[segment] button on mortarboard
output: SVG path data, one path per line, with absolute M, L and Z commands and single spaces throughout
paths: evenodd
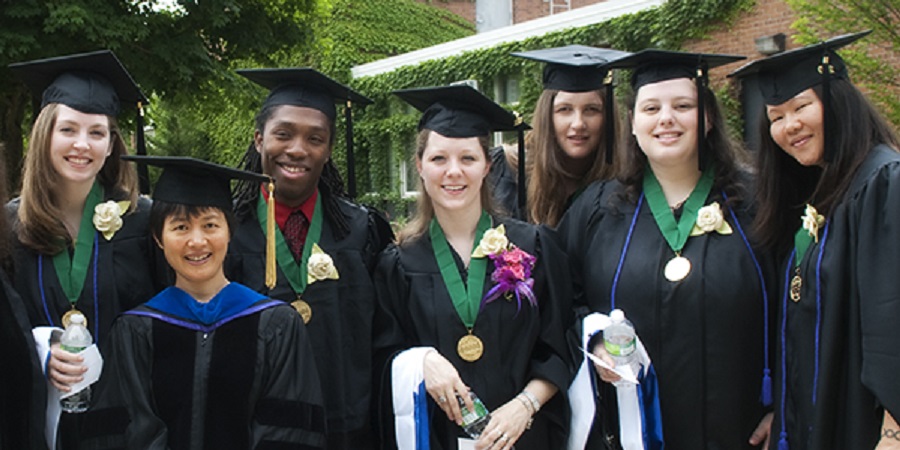
M 869 34 L 871 29 L 863 32 L 841 35 L 816 44 L 788 51 L 748 63 L 727 76 L 732 77 L 744 77 L 756 74 L 760 91 L 767 105 L 780 105 L 804 90 L 823 83 L 823 74 L 820 67 L 823 63 L 823 57 L 828 56 L 829 77 L 847 79 L 848 75 L 844 61 L 835 51 Z
M 313 108 L 322 112 L 333 121 L 337 118 L 334 103 L 348 101 L 362 105 L 367 105 L 373 103 L 370 99 L 354 91 L 350 88 L 323 74 L 311 68 L 271 68 L 267 69 L 242 69 L 235 72 L 270 90 L 270 93 L 264 102 L 263 107 L 282 105 L 288 105 Z
M 485 136 L 492 131 L 513 131 L 518 129 L 517 119 L 515 115 L 467 84 L 450 86 L 432 87 L 400 90 L 394 91 L 396 95 L 423 113 L 418 129 L 429 129 L 447 137 L 458 138 Z
M 84 113 L 117 116 L 120 110 L 120 103 L 135 105 L 139 102 L 146 103 L 146 98 L 117 57 L 109 49 L 95 52 L 70 55 L 10 64 L 9 68 L 29 87 L 36 99 L 41 97 L 40 108 L 52 103 L 60 103 Z
M 559 90 L 569 92 L 582 92 L 600 89 L 603 85 L 611 63 L 631 54 L 623 51 L 579 45 L 568 46 L 513 53 L 511 55 L 546 63 L 543 72 L 543 88 Z
M 209 206 L 231 211 L 232 206 L 231 179 L 246 180 L 260 182 L 269 181 L 270 177 L 256 173 L 237 169 L 189 157 L 136 156 L 128 155 L 121 159 L 162 168 L 163 172 L 159 177 L 153 191 L 153 199 L 169 203 L 196 206 Z

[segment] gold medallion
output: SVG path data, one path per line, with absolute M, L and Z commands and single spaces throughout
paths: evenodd
M 471 362 L 477 361 L 483 354 L 484 346 L 482 341 L 470 332 L 470 334 L 462 337 L 458 342 L 457 347 L 457 351 L 459 355 L 464 361 Z
M 667 262 L 664 269 L 664 275 L 669 281 L 674 282 L 683 280 L 691 271 L 691 263 L 687 258 L 683 257 L 679 254 L 675 254 L 677 255 Z
M 80 311 L 76 309 L 73 304 L 72 308 L 64 314 L 61 319 L 62 327 L 65 328 L 69 325 L 72 316 L 76 314 L 80 314 L 85 317 L 83 323 L 86 328 L 88 325 L 87 317 Z
M 302 299 L 298 297 L 298 299 L 292 302 L 291 306 L 300 314 L 304 324 L 308 324 L 311 319 L 312 311 L 310 305 Z
M 791 280 L 789 291 L 790 296 L 791 300 L 798 303 L 801 297 L 802 279 L 798 272 Z

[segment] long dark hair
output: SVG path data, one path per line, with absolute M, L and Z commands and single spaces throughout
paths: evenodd
M 753 229 L 760 244 L 782 256 L 788 252 L 793 244 L 793 232 L 800 227 L 805 203 L 813 203 L 819 213 L 828 217 L 846 193 L 859 167 L 876 145 L 885 144 L 895 149 L 899 149 L 897 136 L 888 123 L 862 93 L 849 80 L 835 79 L 830 82 L 830 107 L 824 113 L 833 115 L 833 125 L 831 147 L 833 157 L 821 167 L 805 167 L 781 149 L 771 137 L 769 120 L 764 109 L 759 123 L 760 147 L 757 155 L 759 175 L 756 195 L 758 207 Z M 812 88 L 815 94 L 821 100 L 823 92 L 821 85 Z
M 339 170 L 330 157 L 325 164 L 318 183 L 318 187 L 322 196 L 321 200 L 325 218 L 333 225 L 333 231 L 337 240 L 341 240 L 349 234 L 349 227 L 346 216 L 341 209 L 339 204 L 340 198 L 348 198 Z M 239 181 L 235 189 L 235 214 L 240 219 L 250 216 L 255 216 L 260 187 L 258 183 L 247 181 Z M 259 173 L 263 172 L 261 156 L 256 149 L 255 142 L 251 141 L 238 166 L 245 170 Z M 255 118 L 256 131 L 264 133 L 266 124 L 276 109 L 285 105 L 270 105 L 262 109 Z M 330 138 L 329 145 L 333 146 L 336 129 L 334 121 L 330 121 Z
M 615 172 L 605 159 L 606 147 L 605 133 L 607 120 L 616 120 L 615 104 L 613 117 L 605 117 L 600 129 L 600 136 L 598 147 L 593 149 L 593 153 L 584 163 L 591 165 L 582 176 L 573 175 L 565 170 L 562 162 L 564 151 L 559 144 L 553 120 L 553 105 L 559 90 L 548 89 L 543 91 L 535 107 L 533 124 L 534 128 L 530 133 L 527 143 L 528 155 L 526 166 L 528 173 L 527 216 L 529 221 L 555 227 L 565 211 L 568 194 L 565 188 L 567 179 L 576 180 L 579 187 L 583 187 L 595 181 L 610 178 Z M 606 101 L 605 87 L 595 92 L 602 101 Z M 619 131 L 620 127 L 617 121 L 615 129 Z
M 729 137 L 721 108 L 715 95 L 712 90 L 704 86 L 704 105 L 707 123 L 711 126 L 704 142 L 704 148 L 700 149 L 698 157 L 706 164 L 715 164 L 715 176 L 712 192 L 717 193 L 724 190 L 728 196 L 728 205 L 740 203 L 745 188 L 742 184 L 743 174 L 749 170 L 746 152 Z M 641 149 L 632 131 L 632 120 L 627 120 L 622 134 L 623 138 L 622 146 L 625 150 L 619 153 L 619 157 L 625 159 L 619 166 L 620 170 L 617 178 L 626 187 L 625 196 L 628 201 L 635 202 L 642 191 L 644 173 L 648 163 L 647 157 Z M 629 117 L 633 117 L 637 92 L 633 92 L 628 95 Z

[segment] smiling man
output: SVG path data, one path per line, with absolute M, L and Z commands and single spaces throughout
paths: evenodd
M 370 417 L 372 350 L 370 344 L 375 306 L 374 291 L 370 275 L 376 256 L 393 237 L 387 223 L 377 214 L 351 202 L 346 196 L 339 173 L 331 158 L 335 136 L 336 102 L 371 103 L 367 99 L 312 68 L 240 70 L 239 74 L 271 90 L 256 118 L 253 141 L 244 157 L 243 169 L 268 174 L 275 180 L 274 194 L 258 182 L 239 185 L 236 196 L 237 228 L 225 269 L 229 277 L 271 297 L 291 303 L 306 323 L 320 375 L 327 413 L 328 449 L 369 449 L 378 446 Z M 271 194 L 275 200 L 277 280 L 273 288 L 267 287 L 265 278 L 265 229 L 267 222 L 265 205 Z

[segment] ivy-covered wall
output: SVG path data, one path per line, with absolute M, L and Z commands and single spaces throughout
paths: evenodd
M 476 79 L 482 92 L 492 97 L 494 79 L 520 73 L 520 101 L 514 108 L 529 120 L 541 88 L 541 66 L 537 63 L 508 55 L 512 52 L 575 44 L 598 46 L 634 51 L 650 47 L 676 49 L 686 40 L 702 38 L 711 27 L 732 20 L 738 13 L 751 7 L 755 0 L 670 0 L 659 7 L 620 17 L 592 26 L 569 29 L 523 40 L 469 52 L 439 60 L 427 61 L 417 65 L 403 67 L 388 73 L 352 80 L 350 85 L 376 101 L 362 112 L 355 111 L 355 133 L 358 188 L 363 202 L 401 213 L 405 211 L 406 201 L 401 196 L 397 171 L 414 134 L 418 115 L 397 113 L 407 109 L 390 92 L 402 88 L 442 85 L 465 79 Z

